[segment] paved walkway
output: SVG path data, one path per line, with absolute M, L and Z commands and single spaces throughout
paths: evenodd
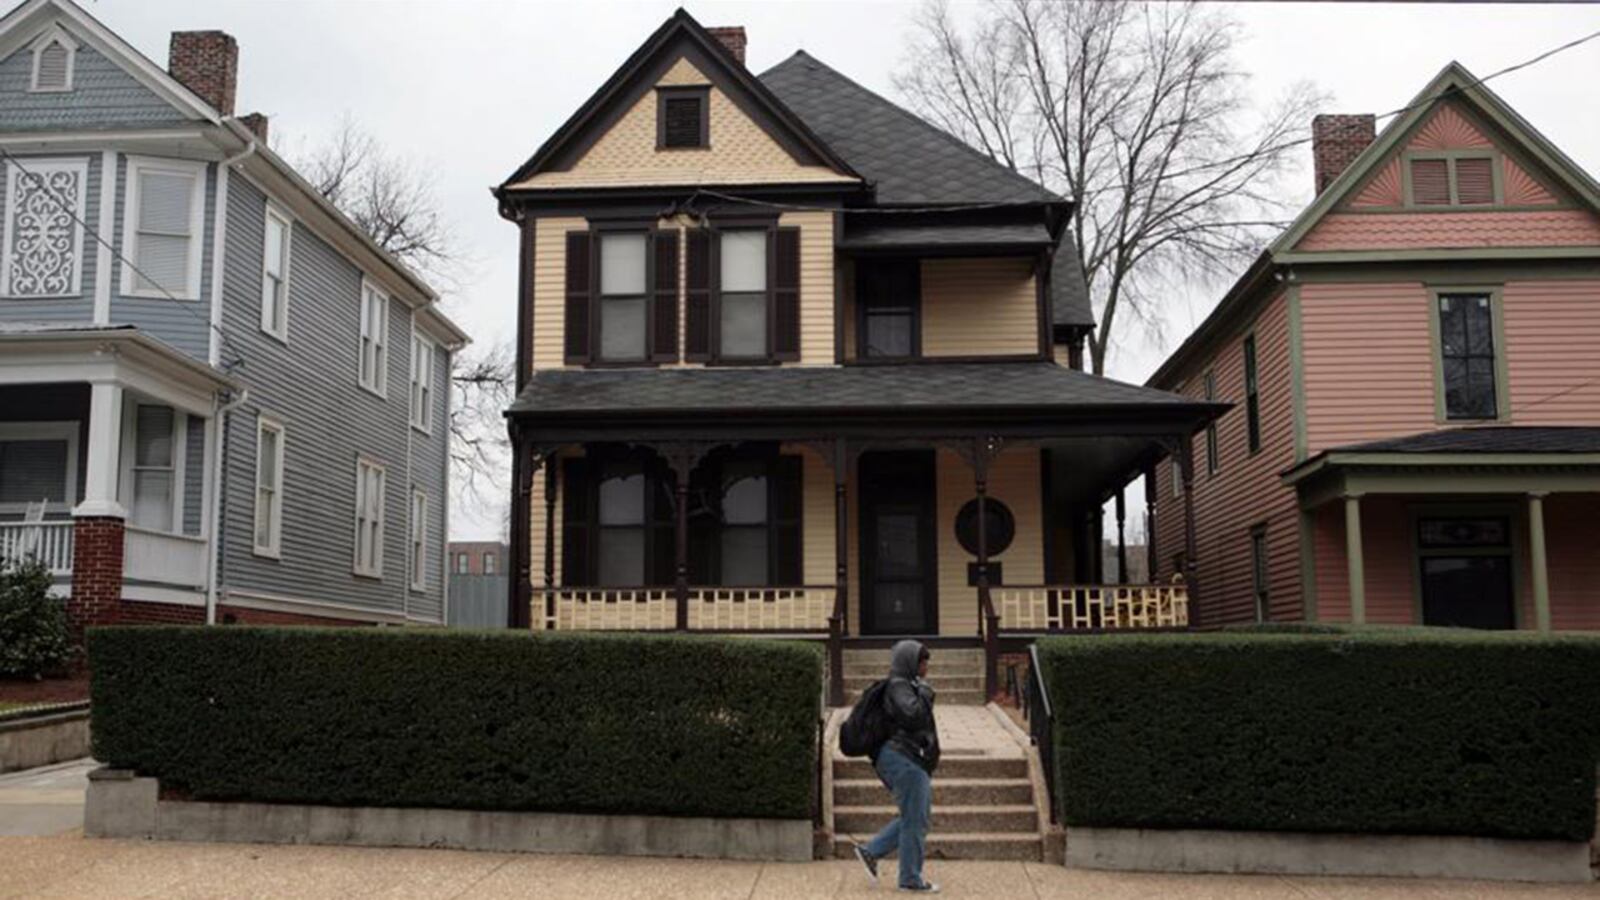
M 97 765 L 93 760 L 85 759 L 56 765 L 0 775 L 0 836 L 37 836 L 59 834 L 81 826 L 84 794 L 87 784 L 87 773 Z
M 853 861 L 769 864 L 656 859 L 493 854 L 456 851 L 204 844 L 94 840 L 69 835 L 44 838 L 0 838 L 0 897 L 101 897 L 506 898 L 782 898 L 899 896 L 888 887 L 872 888 Z M 1276 877 L 1182 876 L 1088 872 L 1034 863 L 933 862 L 926 871 L 954 897 L 1203 900 L 1278 898 L 1317 900 L 1412 898 L 1419 900 L 1600 898 L 1595 887 L 1359 879 L 1292 879 Z

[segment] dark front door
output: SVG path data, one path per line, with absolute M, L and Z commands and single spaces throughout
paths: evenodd
M 1502 517 L 1426 517 L 1419 521 L 1420 572 L 1423 624 L 1427 625 L 1509 630 L 1515 626 L 1509 519 Z
M 937 634 L 937 593 L 934 516 L 935 509 L 934 458 L 932 451 L 866 453 L 861 457 L 858 482 L 861 487 L 860 509 L 862 632 L 866 634 Z

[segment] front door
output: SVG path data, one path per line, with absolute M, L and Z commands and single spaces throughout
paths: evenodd
M 1427 517 L 1420 519 L 1418 539 L 1423 625 L 1492 629 L 1515 628 L 1514 599 L 1509 518 L 1486 516 L 1482 517 Z
M 860 513 L 860 537 L 862 633 L 867 634 L 936 634 L 938 629 L 934 515 L 935 508 L 934 457 L 932 451 L 872 452 L 861 456 L 858 482 L 861 486 Z

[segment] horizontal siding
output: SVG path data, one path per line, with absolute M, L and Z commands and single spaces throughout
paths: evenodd
M 944 259 L 924 260 L 921 265 L 921 335 L 923 355 L 928 357 L 1039 353 L 1039 309 L 1031 259 L 994 258 L 990 259 Z
M 1429 212 L 1410 213 L 1336 213 L 1325 216 L 1296 247 L 1297 251 L 1312 252 L 1408 249 L 1455 249 L 1600 245 L 1600 219 L 1587 211 L 1561 209 L 1532 211 Z
M 25 44 L 0 63 L 0 131 L 64 130 L 121 126 L 146 128 L 179 125 L 187 121 L 183 115 L 86 42 L 79 36 L 74 62 L 73 91 L 30 93 L 33 54 Z
M 184 534 L 197 535 L 202 534 L 205 470 L 205 437 L 206 419 L 189 414 L 186 425 L 186 441 L 184 449 L 184 476 L 182 530 Z
M 1555 629 L 1600 630 L 1600 553 L 1595 552 L 1595 523 L 1600 520 L 1600 495 L 1551 495 L 1545 501 L 1545 517 L 1552 624 Z
M 587 221 L 581 217 L 539 218 L 535 225 L 533 330 L 533 369 L 560 368 L 564 366 L 563 338 L 564 323 L 566 232 L 587 230 Z
M 1513 422 L 1518 425 L 1600 425 L 1600 281 L 1508 281 L 1503 290 L 1506 349 Z
M 788 212 L 781 215 L 779 225 L 801 228 L 800 313 L 800 363 L 804 365 L 831 365 L 835 363 L 834 316 L 835 305 L 834 270 L 834 215 L 830 212 Z
M 99 152 L 91 154 L 52 154 L 41 156 L 18 156 L 22 166 L 27 168 L 31 159 L 82 160 L 87 163 L 88 172 L 79 215 L 88 226 L 82 233 L 79 246 L 81 265 L 80 290 L 76 295 L 52 298 L 20 299 L 0 297 L 0 323 L 15 322 L 87 323 L 93 321 L 93 298 L 97 281 L 98 245 L 92 232 L 98 223 L 100 205 L 102 156 Z M 4 215 L 9 199 L 5 193 L 10 179 L 6 174 L 12 163 L 0 163 L 0 215 Z M 0 111 L 0 122 L 5 122 L 4 113 Z M 0 222 L 0 234 L 4 229 L 4 222 Z
M 972 468 L 955 452 L 940 449 L 936 461 L 936 511 L 934 525 L 937 538 L 939 633 L 946 636 L 976 636 L 980 630 L 976 588 L 968 583 L 967 567 L 977 559 L 962 548 L 955 535 L 954 523 L 961 507 L 977 496 Z M 1010 508 L 1016 522 L 1016 535 L 1008 550 L 992 557 L 1000 565 L 1004 582 L 1019 585 L 1043 583 L 1042 487 L 1037 448 L 1019 448 L 1003 452 L 990 466 L 987 495 Z
M 1425 431 L 1433 428 L 1435 407 L 1428 314 L 1428 294 L 1422 283 L 1350 284 L 1315 283 L 1301 286 L 1308 447 L 1311 454 L 1333 447 Z

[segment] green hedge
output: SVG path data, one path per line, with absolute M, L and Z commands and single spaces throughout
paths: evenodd
M 136 770 L 196 799 L 273 801 L 296 803 L 808 819 L 813 802 L 822 664 L 819 649 L 802 643 L 684 636 L 560 635 L 384 629 L 114 627 L 90 630 L 93 756 L 109 766 Z
M 1600 707 L 1600 639 L 1457 630 L 1366 628 L 1061 637 L 1040 641 L 1041 664 L 1053 705 L 1058 798 L 1062 820 L 1070 825 L 1464 835 L 1587 840 L 1594 831 Z

